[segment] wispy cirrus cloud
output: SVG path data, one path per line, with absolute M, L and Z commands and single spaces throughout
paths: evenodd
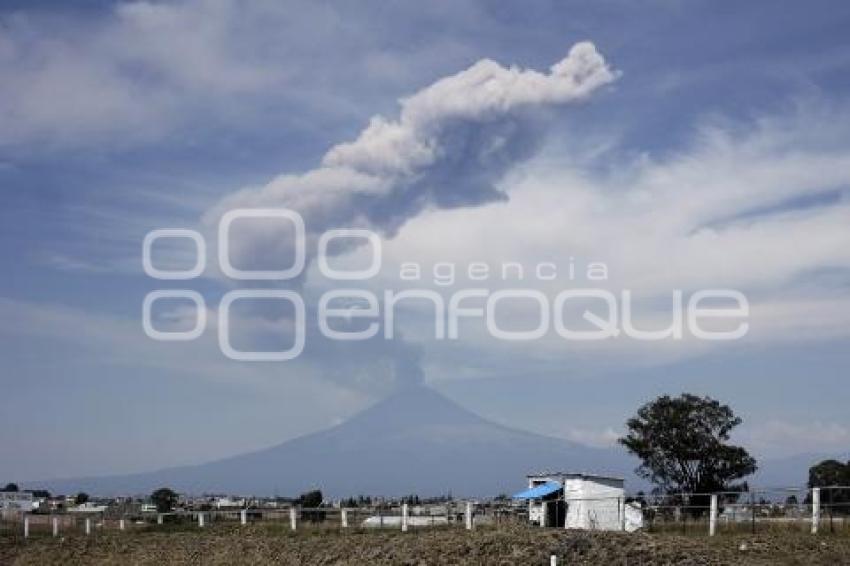
M 359 109 L 350 96 L 353 92 L 373 92 L 382 84 L 412 81 L 417 71 L 437 68 L 449 52 L 457 59 L 471 52 L 465 42 L 449 40 L 405 48 L 405 54 L 387 53 L 380 33 L 363 33 L 363 27 L 380 26 L 370 20 L 373 14 L 337 5 L 295 0 L 244 3 L 233 0 L 179 0 L 172 2 L 132 0 L 79 11 L 69 8 L 54 13 L 44 10 L 0 9 L 0 150 L 16 154 L 20 151 L 42 155 L 47 150 L 74 150 L 98 148 L 101 152 L 148 147 L 166 140 L 178 146 L 197 145 L 199 132 L 222 131 L 225 136 L 260 130 L 270 122 L 299 131 L 320 127 L 314 122 L 359 115 Z M 484 16 L 475 10 L 445 7 L 449 13 L 475 12 L 483 24 Z

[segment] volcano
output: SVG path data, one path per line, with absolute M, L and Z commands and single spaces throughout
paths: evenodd
M 481 418 L 428 387 L 418 385 L 405 387 L 339 425 L 264 449 L 203 464 L 121 476 L 56 480 L 37 484 L 60 493 L 86 492 L 101 495 L 135 494 L 148 493 L 165 485 L 186 494 L 217 493 L 264 495 L 296 495 L 308 489 L 319 488 L 326 494 L 335 497 L 363 494 L 393 496 L 416 493 L 422 495 L 494 496 L 524 487 L 526 473 L 555 469 L 630 477 L 636 463 L 620 450 L 593 448 L 560 439 L 509 428 Z

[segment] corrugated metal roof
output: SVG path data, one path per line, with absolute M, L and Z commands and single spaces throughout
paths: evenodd
M 533 499 L 540 498 L 553 493 L 561 489 L 562 485 L 557 482 L 548 482 L 518 493 L 513 495 L 513 499 Z

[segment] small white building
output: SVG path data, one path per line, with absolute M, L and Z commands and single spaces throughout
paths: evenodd
M 528 500 L 529 521 L 542 526 L 558 527 L 593 530 L 619 530 L 631 532 L 642 527 L 642 513 L 640 507 L 625 501 L 624 481 L 622 478 L 580 473 L 549 472 L 527 476 L 529 489 L 514 495 L 514 499 Z
M 108 507 L 105 505 L 99 505 L 92 502 L 86 502 L 67 509 L 68 513 L 104 513 Z
M 217 497 L 214 504 L 217 509 L 224 509 L 241 508 L 245 507 L 245 499 L 233 499 L 228 496 L 221 497 Z

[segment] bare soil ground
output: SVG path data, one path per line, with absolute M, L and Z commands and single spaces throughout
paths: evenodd
M 701 565 L 750 564 L 756 565 L 781 564 L 850 564 L 850 537 L 842 535 L 816 537 L 800 532 L 779 532 L 750 535 L 726 535 L 714 537 L 640 533 L 633 534 L 566 531 L 520 527 L 483 528 L 468 532 L 458 528 L 424 529 L 406 533 L 397 532 L 309 530 L 292 533 L 280 526 L 258 525 L 217 525 L 203 530 L 147 528 L 131 532 L 97 532 L 90 537 L 76 534 L 56 539 L 42 535 L 25 541 L 18 536 L 0 535 L 0 564 L 149 564 L 157 566 L 191 564 L 283 564 L 287 565 L 374 564 L 422 565 L 427 564 L 506 564 L 548 565 L 551 553 L 559 556 L 559 564 L 635 564 L 672 564 Z

